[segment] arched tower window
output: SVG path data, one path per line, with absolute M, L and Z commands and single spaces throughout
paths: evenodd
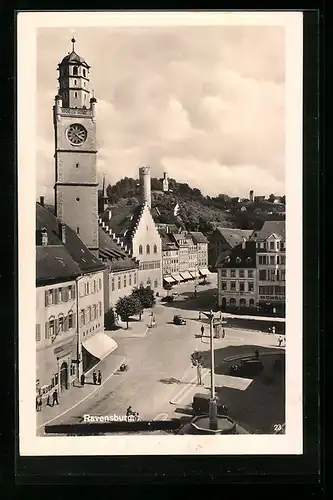
M 146 253 L 149 254 L 150 254 L 150 246 L 148 243 L 146 246 Z
M 156 255 L 157 251 L 157 246 L 158 245 L 154 244 L 154 252 Z
M 86 71 L 87 70 L 83 69 L 83 74 L 84 78 L 86 75 Z
M 139 253 L 141 256 L 143 252 L 143 248 L 141 244 L 139 247 Z
M 73 75 L 78 75 L 78 69 L 75 65 L 73 68 Z

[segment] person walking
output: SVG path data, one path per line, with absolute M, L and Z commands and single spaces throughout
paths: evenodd
M 58 394 L 57 389 L 55 389 L 52 395 L 53 401 L 52 407 L 53 406 L 55 405 L 55 402 L 58 406 L 59 405 L 58 396 Z
M 99 369 L 98 372 L 98 378 L 97 376 L 98 380 L 98 384 L 101 385 L 102 377 L 101 371 Z
M 204 327 L 202 324 L 201 329 L 201 337 L 203 337 L 204 333 Z
M 225 330 L 223 327 L 222 332 L 222 338 L 225 338 Z
M 278 341 L 278 345 L 280 348 L 283 340 L 281 336 L 279 336 Z
M 83 373 L 80 378 L 81 387 L 82 386 L 84 386 L 85 382 L 85 376 Z
M 132 415 L 133 413 L 132 408 L 133 407 L 129 406 L 126 411 L 126 417 L 128 417 Z
M 93 371 L 93 384 L 96 385 L 97 383 L 97 376 L 95 371 Z
M 255 359 L 257 359 L 258 361 L 259 357 L 259 352 L 257 348 L 254 352 L 255 354 Z

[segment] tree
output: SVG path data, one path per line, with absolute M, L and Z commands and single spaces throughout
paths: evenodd
M 146 287 L 146 288 L 141 285 L 140 287 L 133 290 L 131 295 L 139 301 L 141 305 L 140 312 L 139 311 L 140 316 L 140 320 L 141 320 L 142 310 L 148 308 L 150 308 L 154 306 L 156 302 L 153 290 L 149 287 Z
M 268 199 L 269 202 L 273 203 L 275 199 L 275 195 L 273 193 L 271 194 L 270 195 Z
M 203 357 L 201 353 L 197 351 L 196 351 L 191 354 L 191 360 L 192 366 L 196 367 L 197 369 L 197 383 L 198 385 L 202 385 L 202 380 L 201 375 L 203 364 Z
M 128 324 L 130 316 L 137 314 L 142 310 L 142 306 L 140 300 L 136 297 L 132 295 L 120 298 L 117 302 L 116 307 L 116 311 L 123 321 L 126 321 L 128 329 Z

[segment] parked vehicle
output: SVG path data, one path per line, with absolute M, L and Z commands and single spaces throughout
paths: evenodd
M 161 301 L 164 302 L 172 302 L 174 299 L 173 295 L 168 295 L 163 297 L 162 297 Z
M 230 373 L 233 375 L 246 377 L 247 376 L 255 376 L 259 374 L 263 369 L 263 365 L 261 361 L 257 359 L 245 359 L 240 361 L 240 363 L 234 364 L 231 366 Z
M 186 325 L 186 320 L 182 317 L 178 315 L 175 315 L 173 319 L 173 323 L 177 325 Z
M 208 414 L 209 412 L 210 395 L 208 394 L 200 393 L 196 393 L 193 398 L 192 403 L 192 408 L 193 412 L 195 415 L 204 414 Z M 226 405 L 217 400 L 217 414 L 220 415 L 226 415 L 228 411 L 228 409 Z

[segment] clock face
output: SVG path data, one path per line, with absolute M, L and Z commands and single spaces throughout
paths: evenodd
M 87 132 L 85 128 L 80 124 L 72 124 L 67 130 L 67 137 L 70 143 L 74 145 L 80 145 L 84 143 L 87 137 Z

